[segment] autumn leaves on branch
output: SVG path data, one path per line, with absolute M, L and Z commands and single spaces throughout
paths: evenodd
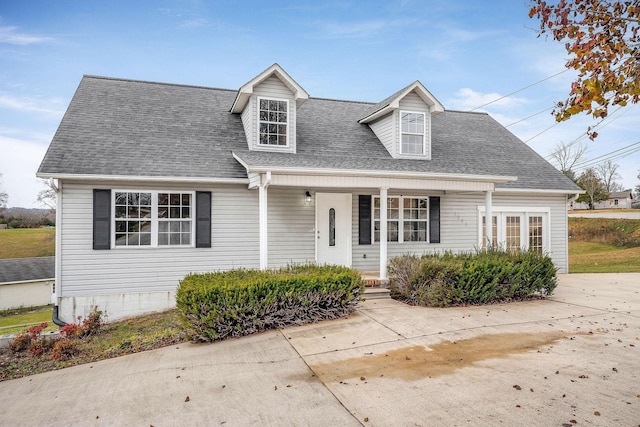
M 543 0 L 532 0 L 529 17 L 535 17 L 540 20 L 539 36 L 543 34 L 551 34 L 554 39 L 565 44 L 569 57 L 566 67 L 578 71 L 578 76 L 572 84 L 568 98 L 564 101 L 558 102 L 553 112 L 557 121 L 564 121 L 576 114 L 583 113 L 590 114 L 595 118 L 604 119 L 609 113 L 609 107 L 637 103 L 640 99 L 640 51 L 638 29 L 640 22 L 640 0 L 620 1 L 586 0 L 560 1 L 555 4 L 550 4 Z M 592 132 L 589 128 L 591 140 L 597 137 L 597 132 Z

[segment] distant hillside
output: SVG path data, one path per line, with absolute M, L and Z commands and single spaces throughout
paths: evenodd
M 12 207 L 4 210 L 3 215 L 7 217 L 12 216 L 27 216 L 31 215 L 46 216 L 50 217 L 55 218 L 55 215 L 51 213 L 49 209 L 30 208 Z

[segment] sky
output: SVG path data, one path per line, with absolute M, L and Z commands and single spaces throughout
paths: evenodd
M 438 0 L 266 1 L 144 0 L 130 1 L 56 0 L 0 0 L 0 175 L 0 189 L 8 193 L 10 207 L 41 207 L 36 201 L 38 192 L 46 188 L 35 173 L 78 85 L 84 74 L 231 89 L 237 89 L 274 63 L 278 63 L 313 97 L 378 102 L 418 79 L 447 109 L 485 111 L 547 159 L 556 146 L 581 141 L 588 146 L 585 159 L 596 163 L 617 149 L 621 185 L 632 189 L 639 183 L 640 151 L 629 153 L 623 148 L 640 141 L 640 106 L 632 105 L 619 110 L 598 126 L 599 137 L 593 142 L 584 136 L 586 129 L 598 123 L 584 114 L 557 125 L 550 112 L 555 103 L 566 99 L 574 73 L 565 69 L 567 54 L 561 44 L 536 33 L 537 21 L 528 18 L 528 0 Z

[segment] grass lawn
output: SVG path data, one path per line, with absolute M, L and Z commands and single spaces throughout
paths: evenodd
M 52 312 L 52 306 L 48 304 L 48 306 L 36 307 L 29 309 L 24 308 L 12 310 L 7 310 L 0 312 L 0 335 L 5 335 L 23 332 L 28 326 L 38 325 L 43 322 L 48 322 L 48 327 L 44 331 L 51 331 L 59 329 L 51 320 Z
M 640 272 L 640 247 L 626 248 L 622 248 L 609 244 L 603 243 L 576 241 L 569 241 L 569 265 L 570 273 L 600 273 L 623 272 Z
M 55 228 L 39 228 L 37 229 L 0 229 L 0 259 L 37 257 L 52 256 L 55 254 Z

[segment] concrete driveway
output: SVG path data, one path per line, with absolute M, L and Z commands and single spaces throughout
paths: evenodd
M 367 300 L 350 318 L 282 330 L 206 345 L 185 344 L 0 383 L 0 425 L 157 426 L 318 426 L 557 425 L 637 426 L 640 422 L 640 274 L 561 275 L 556 295 L 548 300 L 499 305 L 446 309 L 414 308 L 389 300 Z

